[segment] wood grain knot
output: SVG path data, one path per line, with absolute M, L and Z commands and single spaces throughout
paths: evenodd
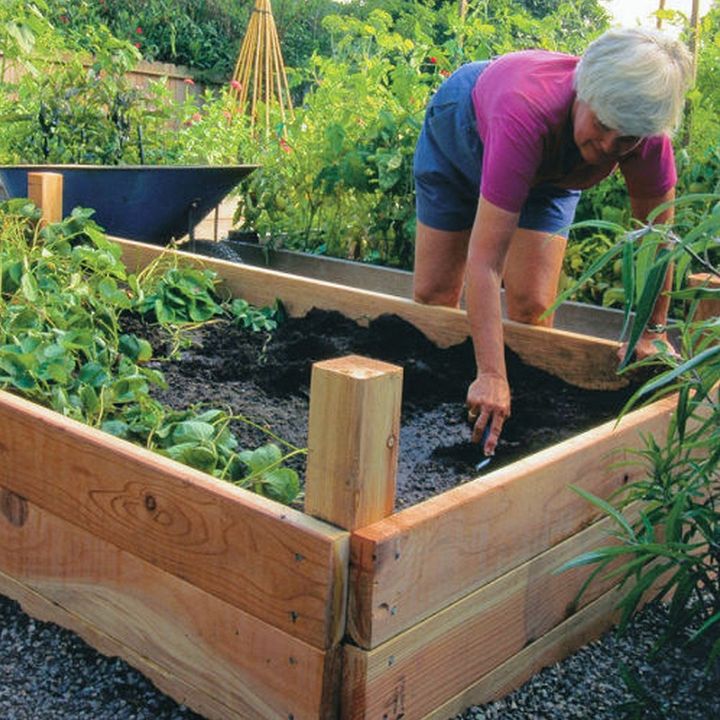
M 5 518 L 13 525 L 17 527 L 21 527 L 26 523 L 28 516 L 28 503 L 26 499 L 15 493 L 5 489 L 0 489 L 0 511 Z

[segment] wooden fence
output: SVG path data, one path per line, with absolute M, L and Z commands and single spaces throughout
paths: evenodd
M 135 87 L 146 87 L 150 82 L 165 78 L 168 86 L 172 91 L 176 101 L 183 102 L 188 94 L 199 98 L 209 85 L 195 81 L 192 77 L 192 72 L 188 67 L 171 64 L 141 61 L 129 75 Z M 20 64 L 8 61 L 4 69 L 4 73 L 0 81 L 11 83 L 17 82 L 26 71 Z M 0 52 L 0 64 L 4 57 Z M 194 81 L 191 83 L 185 82 L 189 79 Z M 90 60 L 85 65 L 90 67 Z

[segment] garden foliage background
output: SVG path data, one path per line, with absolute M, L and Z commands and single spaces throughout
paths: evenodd
M 581 54 L 587 43 L 609 26 L 609 17 L 597 0 L 469 0 L 465 17 L 461 18 L 456 1 L 431 0 L 274 0 L 273 7 L 295 103 L 294 118 L 283 123 L 277 115 L 267 132 L 252 132 L 246 117 L 235 104 L 230 79 L 253 1 L 227 0 L 6 0 L 0 8 L 0 81 L 0 162 L 183 163 L 257 163 L 261 166 L 239 190 L 237 220 L 241 227 L 254 230 L 271 244 L 411 269 L 415 220 L 411 166 L 413 150 L 428 98 L 445 76 L 462 63 L 530 46 Z M 716 1 L 702 23 L 696 88 L 691 92 L 685 125 L 675 137 L 681 193 L 720 190 L 720 5 Z M 623 182 L 615 176 L 584 194 L 576 220 L 604 219 L 627 225 L 629 209 Z M 142 58 L 188 65 L 192 70 L 185 102 L 177 103 L 162 80 L 138 89 L 124 75 Z M 564 284 L 579 276 L 615 240 L 597 229 L 574 231 L 566 259 Z M 609 305 L 623 303 L 619 264 L 590 279 L 576 298 Z M 687 37 L 687 17 L 667 11 L 663 22 L 682 26 Z M 26 72 L 15 82 L 5 81 L 8 67 L 20 63 Z M 216 82 L 198 101 L 190 86 L 195 82 Z

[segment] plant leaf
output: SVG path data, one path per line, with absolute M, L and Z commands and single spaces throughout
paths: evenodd
M 630 538 L 635 539 L 635 534 L 631 526 L 619 510 L 606 501 L 594 495 L 588 491 L 575 485 L 570 485 L 571 489 L 600 509 L 607 515 L 613 518 L 625 531 Z
M 702 352 L 686 361 L 686 362 L 645 384 L 637 393 L 638 398 L 649 394 L 667 385 L 679 377 L 706 363 L 720 353 L 720 345 L 708 348 Z
M 669 252 L 662 247 L 658 252 L 658 257 L 655 264 L 651 268 L 648 274 L 635 310 L 635 316 L 625 356 L 619 368 L 625 368 L 631 360 L 638 341 L 647 324 L 663 286 L 669 263 Z

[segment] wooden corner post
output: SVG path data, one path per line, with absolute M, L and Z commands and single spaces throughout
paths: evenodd
M 399 437 L 402 388 L 402 368 L 388 363 L 353 355 L 314 364 L 312 369 L 308 437 L 308 456 L 305 495 L 305 512 L 348 530 L 360 528 L 390 515 L 394 510 Z
M 40 172 L 28 172 L 28 197 L 36 206 L 42 210 L 42 222 L 47 223 L 61 222 L 63 215 L 63 177 L 62 173 Z

